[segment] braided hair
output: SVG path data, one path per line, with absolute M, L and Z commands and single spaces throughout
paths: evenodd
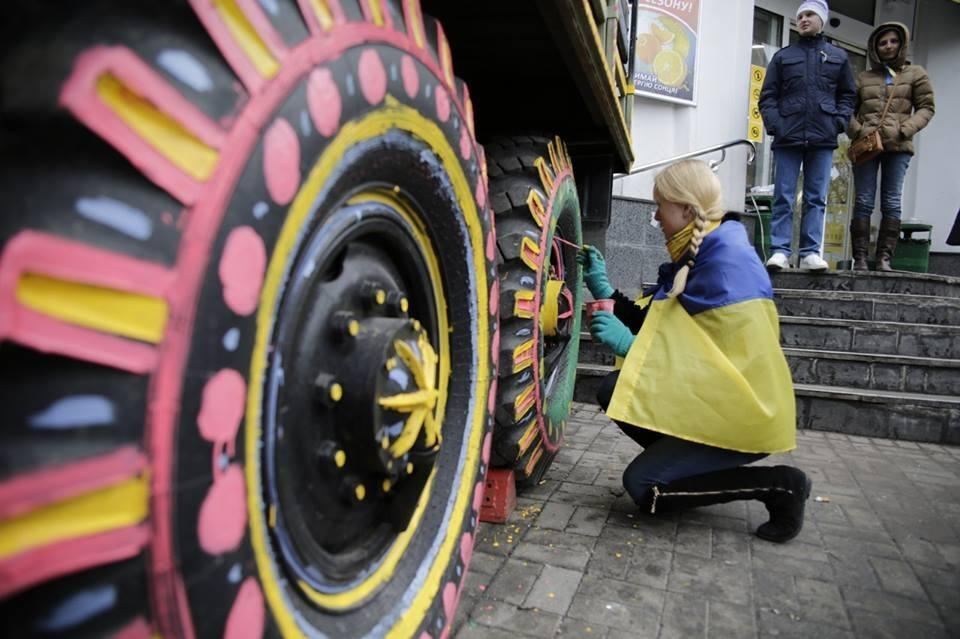
M 685 262 L 675 275 L 673 285 L 667 296 L 671 298 L 679 296 L 685 289 L 689 273 L 695 262 L 708 226 L 712 222 L 719 222 L 725 214 L 720 181 L 707 164 L 700 160 L 688 159 L 670 165 L 656 176 L 654 182 L 654 189 L 661 199 L 689 207 L 694 214 L 694 231 L 684 258 Z

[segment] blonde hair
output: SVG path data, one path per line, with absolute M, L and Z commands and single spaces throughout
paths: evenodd
M 688 159 L 670 165 L 654 178 L 654 192 L 660 199 L 689 207 L 695 213 L 693 234 L 689 247 L 690 258 L 676 273 L 672 288 L 667 297 L 674 298 L 684 291 L 689 273 L 699 251 L 708 223 L 720 221 L 725 213 L 722 197 L 722 189 L 719 179 L 705 162 L 693 159 Z

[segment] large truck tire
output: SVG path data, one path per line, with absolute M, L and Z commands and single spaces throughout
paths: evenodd
M 468 90 L 453 74 L 448 44 L 438 23 L 421 15 L 418 0 L 191 0 L 182 3 L 100 2 L 54 3 L 5 48 L 0 75 L 3 213 L 0 225 L 0 398 L 5 408 L 0 447 L 0 634 L 9 637 L 435 637 L 448 636 L 472 550 L 491 444 L 498 317 L 494 227 Z
M 495 212 L 498 254 L 501 336 L 499 344 L 500 360 L 493 465 L 512 468 L 520 486 L 538 483 L 561 447 L 574 387 L 579 344 L 582 273 L 575 259 L 581 236 L 579 201 L 570 158 L 561 138 L 519 137 L 497 139 L 486 145 L 491 205 Z

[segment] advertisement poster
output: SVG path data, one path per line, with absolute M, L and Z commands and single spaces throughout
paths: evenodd
M 660 99 L 687 104 L 695 104 L 694 90 L 698 43 L 700 11 L 700 0 L 639 0 L 638 5 L 639 16 L 636 40 L 634 83 L 638 94 Z

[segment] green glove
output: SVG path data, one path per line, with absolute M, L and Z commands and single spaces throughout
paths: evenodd
M 607 274 L 604 257 L 598 249 L 592 246 L 585 246 L 577 255 L 577 260 L 583 267 L 583 279 L 595 299 L 603 299 L 610 298 L 615 290 L 610 283 Z
M 608 311 L 598 311 L 593 313 L 590 325 L 590 331 L 594 339 L 610 348 L 617 356 L 625 357 L 631 346 L 635 336 L 618 318 Z

